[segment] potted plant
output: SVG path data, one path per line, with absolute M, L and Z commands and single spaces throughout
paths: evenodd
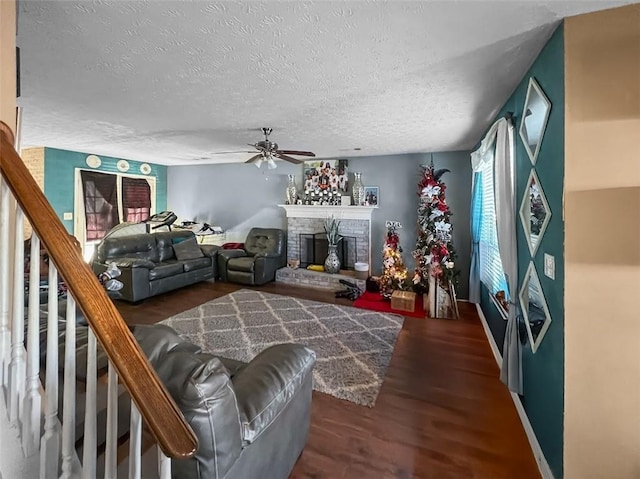
M 328 255 L 324 264 L 324 268 L 327 273 L 334 274 L 339 273 L 341 264 L 337 252 L 337 245 L 342 238 L 339 233 L 340 220 L 339 222 L 333 215 L 325 219 L 324 228 L 328 243 Z

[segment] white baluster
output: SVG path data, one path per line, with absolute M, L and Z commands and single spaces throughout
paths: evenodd
M 24 216 L 21 209 L 16 207 L 16 216 L 14 254 L 14 268 L 11 336 L 11 361 L 9 365 L 9 418 L 12 422 L 20 420 L 23 410 L 23 406 L 25 386 L 25 366 L 24 329 L 24 239 L 23 228 Z
M 157 446 L 158 454 L 158 467 L 159 479 L 171 479 L 171 459 L 164 455 L 162 451 L 159 446 Z
M 90 327 L 88 333 L 87 356 L 86 391 L 86 398 L 83 443 L 82 479 L 96 479 L 97 442 L 96 435 L 96 424 L 97 418 L 96 413 L 97 366 L 96 338 Z
M 44 434 L 41 441 L 40 460 L 40 478 L 58 477 L 58 470 L 60 450 L 60 424 L 57 416 L 58 412 L 58 390 L 59 384 L 58 373 L 58 303 L 57 290 L 58 278 L 57 269 L 51 259 L 49 263 L 48 288 L 48 309 L 46 361 L 45 395 L 44 399 L 45 407 L 45 413 Z
M 22 427 L 22 436 L 23 452 L 27 458 L 39 450 L 41 430 L 41 401 L 39 371 L 40 367 L 40 343 L 39 339 L 40 313 L 39 307 L 40 291 L 40 241 L 34 232 L 31 239 L 29 282 L 29 293 L 27 343 L 26 387 L 25 410 Z
M 67 301 L 65 339 L 64 378 L 63 416 L 62 425 L 62 470 L 61 479 L 71 478 L 73 474 L 74 465 L 77 464 L 77 458 L 75 450 L 75 420 L 76 396 L 76 303 L 73 297 L 68 293 Z
M 118 376 L 116 371 L 111 362 L 109 362 L 108 379 L 107 425 L 106 436 L 105 467 L 105 479 L 117 479 L 117 428 L 118 406 Z
M 6 183 L 0 175 L 0 361 L 1 371 L 0 369 L 1 381 L 0 386 L 4 389 L 8 387 L 8 371 L 10 359 L 10 340 L 9 317 L 9 307 L 10 303 L 9 292 L 9 287 L 10 283 L 9 276 L 10 255 L 9 254 L 10 237 L 9 212 L 10 192 Z
M 133 400 L 131 402 L 131 409 L 129 449 L 129 479 L 141 479 L 141 452 L 142 430 L 142 419 L 140 413 Z

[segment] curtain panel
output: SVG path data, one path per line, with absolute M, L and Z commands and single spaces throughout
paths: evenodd
M 86 234 L 86 241 L 98 240 L 104 237 L 108 231 L 119 223 L 117 185 L 117 179 L 115 175 L 108 174 L 89 171 L 81 171 L 81 178 L 83 189 L 83 201 L 85 214 Z
M 512 392 L 522 394 L 522 352 L 518 335 L 517 312 L 517 289 L 518 285 L 517 270 L 516 212 L 515 181 L 514 129 L 510 120 L 501 117 L 491 127 L 483 139 L 479 148 L 471 154 L 471 159 L 474 176 L 471 211 L 472 215 L 471 224 L 474 246 L 479 239 L 479 233 L 476 229 L 476 221 L 480 223 L 481 213 L 477 209 L 480 192 L 478 186 L 481 182 L 481 170 L 493 167 L 494 177 L 494 192 L 498 249 L 507 284 L 507 288 L 510 300 L 501 369 L 501 379 Z M 479 303 L 480 282 L 479 277 L 480 262 L 476 256 L 480 253 L 473 248 L 470 275 L 470 301 L 476 298 Z
M 516 300 L 518 288 L 518 276 L 516 222 L 515 163 L 514 154 L 514 129 L 511 121 L 504 118 L 500 120 L 496 135 L 495 168 L 495 194 L 499 251 L 507 281 L 510 299 L 507 324 L 503 350 L 503 359 L 501 371 L 501 379 L 513 393 L 522 394 L 522 354 L 518 331 L 518 305 Z

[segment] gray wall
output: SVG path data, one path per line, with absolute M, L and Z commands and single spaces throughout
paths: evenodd
M 259 170 L 251 164 L 234 164 L 191 166 L 172 166 L 168 168 L 167 209 L 174 210 L 180 219 L 193 219 L 220 226 L 227 231 L 227 241 L 242 241 L 252 226 L 287 228 L 284 211 L 275 205 L 284 203 L 287 174 L 295 174 L 300 190 L 302 186 L 302 167 L 278 161 L 278 169 L 267 171 L 264 166 Z M 372 273 L 380 274 L 382 266 L 382 249 L 386 230 L 384 225 L 387 220 L 400 221 L 403 226 L 400 237 L 404 260 L 411 271 L 415 266 L 410 252 L 415 248 L 418 198 L 417 189 L 421 164 L 429 163 L 431 154 L 407 154 L 370 157 L 349 158 L 349 173 L 360 170 L 365 186 L 380 186 L 379 208 L 373 211 L 372 236 Z M 447 201 L 453 214 L 452 218 L 454 242 L 458 255 L 457 265 L 461 271 L 457 293 L 459 298 L 468 298 L 468 280 L 470 249 L 469 219 L 471 184 L 470 152 L 433 153 L 435 167 L 451 169 L 443 178 L 447 186 Z
M 420 165 L 430 163 L 431 154 L 420 154 L 394 155 L 374 157 L 349 158 L 349 172 L 360 171 L 365 186 L 380 186 L 379 207 L 373 214 L 372 237 L 372 267 L 374 272 L 380 272 L 382 268 L 382 250 L 386 233 L 385 222 L 389 220 L 399 221 L 404 227 L 400 232 L 400 243 L 403 249 L 403 259 L 410 271 L 414 269 L 415 265 L 411 252 L 415 249 L 417 233 L 418 182 L 420 178 Z M 461 270 L 457 293 L 458 297 L 462 299 L 468 298 L 468 284 L 470 249 L 470 222 L 471 168 L 469 152 L 433 153 L 433 160 L 436 168 L 447 168 L 452 171 L 441 177 L 447 186 L 446 198 L 452 212 L 454 246 L 458 254 L 457 267 Z

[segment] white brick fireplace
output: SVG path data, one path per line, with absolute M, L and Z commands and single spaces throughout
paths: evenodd
M 368 206 L 332 206 L 310 205 L 277 205 L 286 210 L 287 222 L 287 253 L 288 259 L 299 259 L 301 251 L 305 246 L 300 243 L 300 235 L 320 233 L 324 232 L 324 220 L 332 215 L 340 221 L 339 233 L 343 236 L 355 238 L 356 257 L 358 262 L 365 262 L 371 265 L 371 220 L 374 207 Z

